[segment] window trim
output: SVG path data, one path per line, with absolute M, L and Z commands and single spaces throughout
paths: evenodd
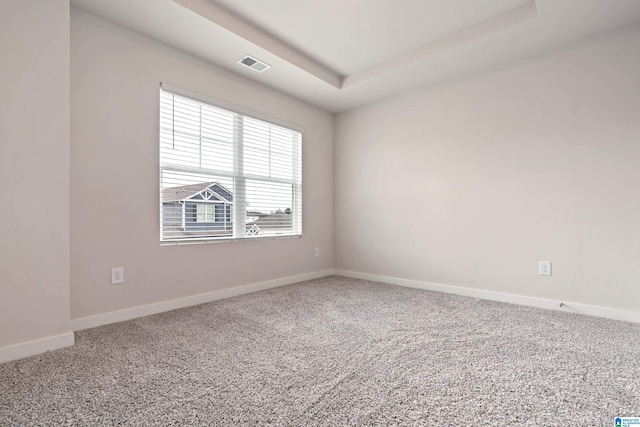
M 298 151 L 300 161 L 299 170 L 295 169 L 295 176 L 299 174 L 300 184 L 292 188 L 294 204 L 299 203 L 299 209 L 293 209 L 292 216 L 292 223 L 300 223 L 299 233 L 283 235 L 273 234 L 255 236 L 246 234 L 236 235 L 236 230 L 241 227 L 234 227 L 234 231 L 231 237 L 224 238 L 208 236 L 203 237 L 162 240 L 162 199 L 159 191 L 159 211 L 160 215 L 159 226 L 159 242 L 161 246 L 193 244 L 221 243 L 246 241 L 301 238 L 303 233 L 302 218 L 302 195 L 303 191 L 302 180 L 303 147 L 301 140 L 299 145 L 295 145 L 293 150 Z M 247 117 L 262 121 L 300 133 L 301 139 L 305 128 L 294 124 L 232 104 L 164 82 L 160 82 L 160 89 L 189 99 L 216 107 Z M 162 189 L 162 171 L 171 168 L 170 166 L 166 167 L 159 163 L 159 188 Z M 243 192 L 237 192 L 240 196 L 231 207 L 233 217 L 235 207 L 245 196 Z M 254 177 L 250 175 L 245 175 L 239 180 L 246 183 L 247 179 L 265 180 L 263 177 Z M 219 175 L 232 177 L 236 173 L 228 174 L 215 172 Z M 270 178 L 268 182 L 278 182 L 279 178 Z M 188 167 L 175 168 L 183 171 L 188 170 Z M 193 173 L 202 173 L 202 170 L 194 170 Z M 289 184 L 289 179 L 281 181 Z M 159 122 L 157 128 L 161 128 Z M 296 189 L 300 194 L 296 195 Z M 157 157 L 160 158 L 160 151 Z M 160 102 L 160 96 L 157 101 Z

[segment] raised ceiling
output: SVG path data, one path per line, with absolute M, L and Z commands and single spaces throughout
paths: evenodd
M 453 1 L 431 0 L 412 1 L 366 0 L 318 1 L 278 0 L 278 8 L 271 7 L 274 2 L 259 0 L 217 0 L 212 2 L 219 4 L 300 51 L 307 54 L 342 76 L 352 74 L 429 43 L 451 33 L 492 17 L 513 8 L 530 2 L 530 0 L 461 0 Z
M 419 88 L 446 83 L 570 46 L 640 22 L 640 1 L 632 0 L 291 0 L 71 0 L 74 6 L 109 20 L 216 65 L 333 112 L 340 112 Z M 257 73 L 237 63 L 247 53 L 271 65 L 265 73 Z

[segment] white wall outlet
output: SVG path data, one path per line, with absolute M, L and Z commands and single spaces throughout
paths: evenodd
M 319 257 L 320 255 L 320 247 L 315 247 L 315 251 L 314 253 L 316 257 Z
M 540 261 L 539 264 L 539 275 L 546 276 L 551 276 L 552 274 L 551 266 L 551 262 L 549 261 Z
M 124 281 L 124 270 L 123 266 L 118 268 L 112 268 L 111 271 L 111 284 L 122 284 Z

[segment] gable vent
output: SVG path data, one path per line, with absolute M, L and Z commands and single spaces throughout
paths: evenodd
M 270 65 L 255 58 L 249 55 L 246 55 L 237 62 L 248 67 L 257 72 L 261 73 L 271 67 Z

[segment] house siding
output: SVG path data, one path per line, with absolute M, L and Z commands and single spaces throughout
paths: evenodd
M 178 202 L 174 202 L 170 203 L 164 203 L 162 213 L 163 227 L 182 227 L 182 205 Z
M 186 205 L 185 231 L 217 230 L 225 230 L 225 223 L 223 215 L 222 215 L 224 207 L 222 203 L 197 203 L 187 202 Z M 197 222 L 197 204 L 216 205 L 216 217 L 217 221 L 213 222 Z M 228 220 L 227 223 L 230 229 L 231 224 Z

